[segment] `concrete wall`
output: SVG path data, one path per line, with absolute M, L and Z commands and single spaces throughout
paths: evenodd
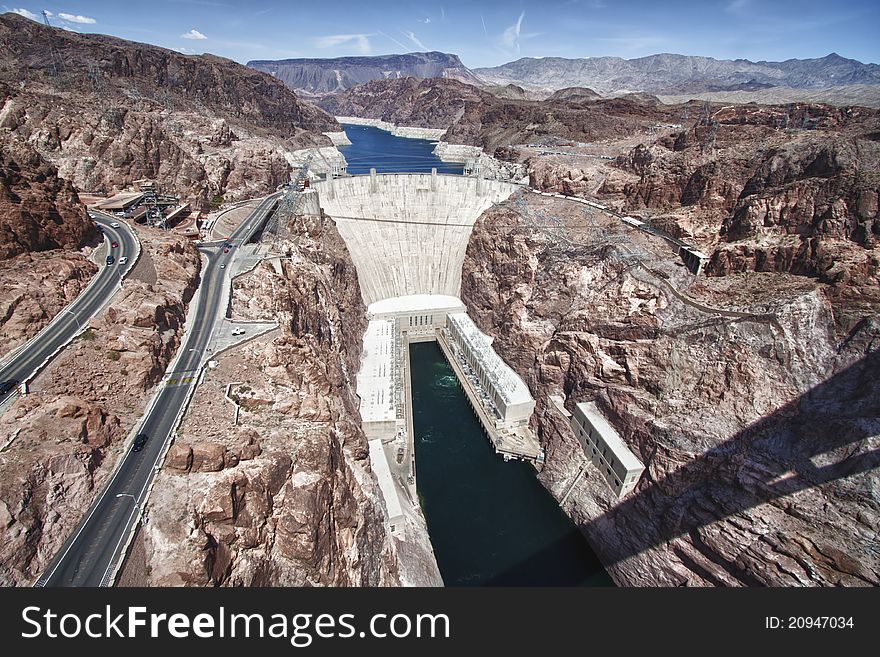
M 480 214 L 494 203 L 506 200 L 517 188 L 509 183 L 449 175 L 413 174 L 385 174 L 373 176 L 357 176 L 314 183 L 313 188 L 318 190 L 321 206 L 327 215 L 333 218 L 351 254 L 357 269 L 363 297 L 367 305 L 383 299 L 411 295 L 459 295 L 463 260 L 473 225 Z

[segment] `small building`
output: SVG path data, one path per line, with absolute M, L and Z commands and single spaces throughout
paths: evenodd
M 360 400 L 360 410 L 364 432 L 370 440 L 377 439 L 392 440 L 397 432 L 397 409 L 402 400 L 403 393 L 400 372 L 400 346 L 397 325 L 394 320 L 383 319 L 370 321 L 363 339 L 363 347 L 361 367 L 357 377 L 357 389 Z
M 399 496 L 382 442 L 382 440 L 369 440 L 369 453 L 371 468 L 376 476 L 385 505 L 388 517 L 388 524 L 387 528 L 390 534 L 405 541 L 405 520 L 403 510 Z
M 587 455 L 620 499 L 634 488 L 644 470 L 644 465 L 631 451 L 617 432 L 607 421 L 594 402 L 583 402 L 577 404 L 571 418 L 571 427 Z
M 527 425 L 536 405 L 525 382 L 504 361 L 492 348 L 492 338 L 486 335 L 479 330 L 467 313 L 448 313 L 446 329 L 450 341 L 464 358 L 474 375 L 478 379 L 481 389 L 487 397 L 500 421 L 501 426 L 509 428 Z

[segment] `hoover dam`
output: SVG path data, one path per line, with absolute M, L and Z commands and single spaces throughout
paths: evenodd
M 515 186 L 506 182 L 433 173 L 429 174 L 378 174 L 374 172 L 369 175 L 332 179 L 313 185 L 319 192 L 321 207 L 335 222 L 350 251 L 358 271 L 364 301 L 368 306 L 380 301 L 418 295 L 457 297 L 460 289 L 462 264 L 472 228 L 477 218 L 491 205 L 507 199 L 515 190 Z M 416 310 L 432 307 L 431 301 L 426 301 L 424 308 L 412 307 Z
M 404 542 L 413 524 L 408 518 L 421 503 L 441 571 L 447 584 L 514 583 L 532 580 L 517 575 L 517 564 L 529 563 L 534 553 L 545 553 L 549 562 L 540 568 L 557 584 L 609 582 L 586 542 L 535 478 L 532 464 L 540 467 L 545 454 L 528 424 L 536 404 L 524 382 L 492 348 L 492 339 L 476 328 L 459 296 L 465 255 L 474 224 L 486 209 L 508 200 L 518 187 L 510 182 L 437 173 L 378 173 L 373 167 L 368 174 L 325 179 L 311 184 L 308 206 L 334 222 L 349 251 L 356 269 L 368 320 L 357 383 L 363 427 L 369 441 L 370 461 L 384 498 L 389 532 Z M 462 457 L 476 466 L 472 479 L 454 493 L 457 501 L 444 499 L 444 472 L 461 466 Z M 473 538 L 470 549 L 463 551 L 457 522 L 466 523 Z M 416 344 L 419 371 L 412 371 L 410 344 L 434 342 L 437 346 Z M 484 510 L 461 519 L 460 510 L 479 501 Z M 416 484 L 417 466 L 428 478 L 423 487 Z M 505 554 L 505 562 L 493 563 L 492 555 Z M 416 451 L 431 463 L 417 463 Z

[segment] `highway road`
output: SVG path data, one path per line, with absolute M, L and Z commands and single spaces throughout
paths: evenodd
M 124 222 L 117 222 L 112 216 L 89 213 L 93 220 L 103 228 L 107 251 L 114 256 L 115 262 L 111 265 L 99 264 L 101 268 L 88 287 L 39 333 L 10 357 L 0 369 L 0 382 L 26 382 L 35 375 L 40 367 L 54 354 L 71 340 L 110 300 L 120 287 L 122 279 L 134 262 L 139 246 L 136 236 Z M 0 404 L 16 393 L 14 389 L 0 394 Z M 128 264 L 120 265 L 119 259 L 124 256 L 129 258 Z M 110 248 L 111 242 L 116 242 L 118 247 Z M 117 223 L 117 228 L 112 228 L 111 223 Z
M 108 483 L 37 582 L 36 586 L 111 586 L 115 571 L 134 523 L 140 520 L 145 495 L 157 471 L 180 415 L 197 385 L 207 346 L 216 321 L 225 314 L 228 301 L 224 283 L 226 268 L 233 260 L 237 247 L 246 242 L 260 227 L 277 201 L 277 195 L 273 195 L 262 202 L 228 239 L 228 253 L 222 244 L 200 247 L 207 261 L 203 271 L 192 325 L 187 331 L 177 356 L 142 420 L 137 433 L 149 436 L 142 451 L 135 452 L 128 445 Z

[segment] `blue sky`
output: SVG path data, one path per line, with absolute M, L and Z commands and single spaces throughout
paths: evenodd
M 819 57 L 833 52 L 866 62 L 880 62 L 880 3 L 875 0 L 711 0 L 695 1 L 605 0 L 440 0 L 407 2 L 400 0 L 321 0 L 286 2 L 279 0 L 254 0 L 245 3 L 222 0 L 74 1 L 18 0 L 1 8 L 40 19 L 39 11 L 48 10 L 52 24 L 81 32 L 99 32 L 191 53 L 209 52 L 240 61 L 294 57 L 326 57 L 434 50 L 457 53 L 468 67 L 496 65 L 522 57 L 558 56 L 573 57 L 612 55 L 628 58 L 663 52 L 758 60 Z

